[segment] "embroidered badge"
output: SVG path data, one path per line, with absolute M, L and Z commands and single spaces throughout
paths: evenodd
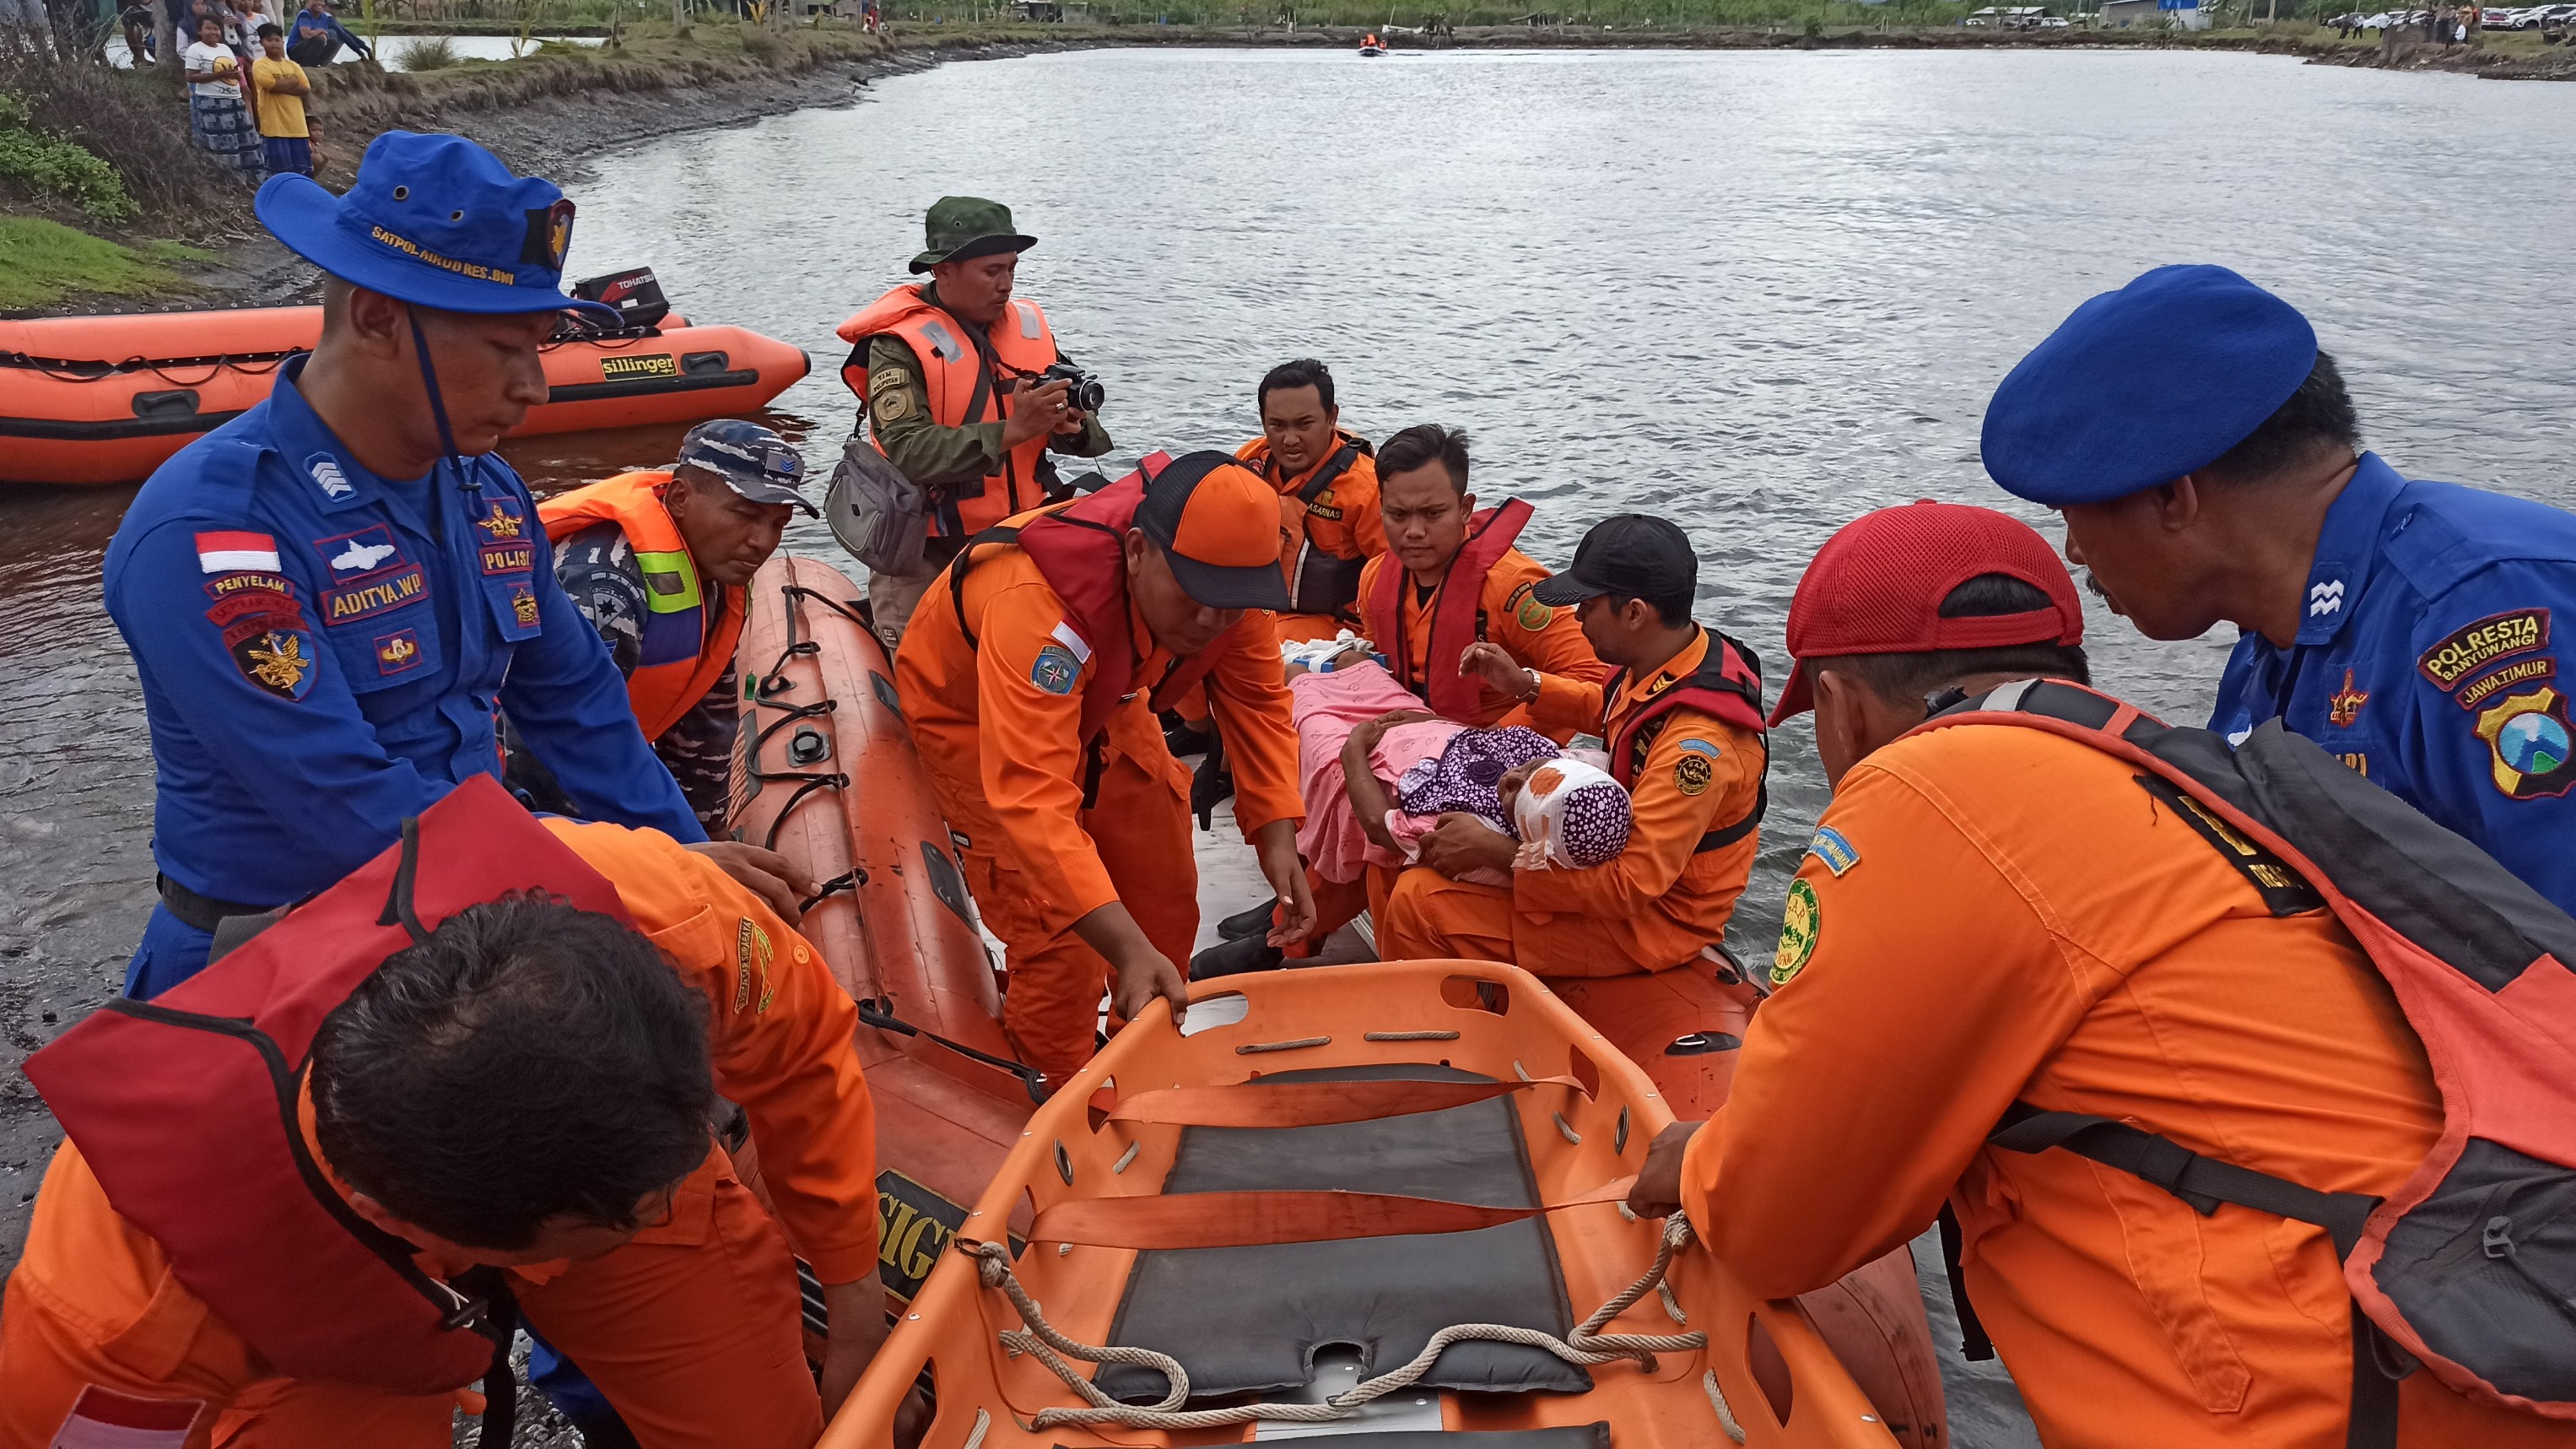
M 2514 685 L 2555 676 L 2555 658 L 2544 656 L 2514 662 L 2469 683 L 2456 693 L 2456 701 L 2464 709 L 2477 709 L 2499 692 Z
M 775 989 L 770 980 L 770 967 L 774 957 L 774 948 L 766 932 L 746 916 L 740 920 L 737 933 L 737 977 L 733 1008 L 737 1012 L 749 1009 L 765 1012 L 774 999 Z M 755 972 L 763 989 L 757 1007 L 753 1008 L 752 985 Z
M 525 526 L 524 517 L 515 499 L 490 499 L 488 513 L 475 521 L 475 527 L 483 540 L 489 542 L 520 539 L 523 535 Z
M 1527 632 L 1540 632 L 1552 621 L 1554 610 L 1534 597 L 1536 580 L 1520 584 L 1506 599 L 1506 610 L 1513 613 L 1515 621 L 1521 629 Z
M 2470 624 L 2434 644 L 2419 657 L 2419 671 L 2431 682 L 2448 693 L 2491 662 L 2541 649 L 2549 642 L 2550 615 L 2547 609 L 2532 609 L 2493 615 Z
M 388 525 L 376 524 L 349 534 L 313 540 L 312 545 L 329 566 L 334 583 L 345 582 L 372 575 L 402 562 L 398 546 Z
M 285 700 L 300 701 L 310 693 L 315 657 L 310 634 L 300 630 L 261 628 L 253 624 L 226 631 L 227 644 L 241 673 L 255 685 Z
M 2370 773 L 2366 754 L 2358 752 L 2340 753 L 2336 757 L 2339 762 L 2356 773 L 2366 778 Z
M 1685 751 L 1701 754 L 1714 758 L 1721 756 L 1723 752 L 1718 745 L 1705 739 L 1692 738 L 1680 741 L 1679 748 Z
M 369 617 L 428 598 L 425 574 L 421 566 L 414 564 L 386 572 L 374 579 L 344 588 L 329 590 L 324 595 L 324 617 L 327 624 L 336 625 Z
M 2339 578 L 2311 585 L 2307 595 L 2307 612 L 2310 617 L 2328 615 L 2341 610 L 2345 593 L 2345 585 Z
M 532 628 L 538 624 L 540 615 L 539 602 L 531 589 L 523 585 L 513 589 L 511 600 L 514 617 L 518 625 Z
M 181 1449 L 194 1423 L 204 1409 L 204 1401 L 192 1399 L 151 1399 L 131 1396 L 93 1384 L 85 1385 L 51 1442 L 53 1449 Z
M 2351 728 L 2371 694 L 2356 687 L 2354 670 L 2348 667 L 2344 672 L 2342 688 L 2329 696 L 2329 720 L 2336 728 Z
M 373 644 L 380 674 L 386 676 L 402 674 L 420 665 L 424 657 L 414 629 L 405 628 L 389 634 L 377 636 Z
M 1033 664 L 1030 676 L 1031 682 L 1044 693 L 1061 696 L 1070 694 L 1075 686 L 1081 666 L 1071 651 L 1059 643 L 1051 642 L 1042 647 Z
M 2576 771 L 2567 768 L 2573 748 L 2564 695 L 2545 685 L 2527 693 L 2509 696 L 2477 717 L 2476 733 L 2491 746 L 2491 775 L 2499 791 L 2516 800 L 2566 795 L 2576 787 Z
M 1775 989 L 1784 985 L 1802 971 L 1814 954 L 1821 931 L 1821 906 L 1813 887 L 1805 878 L 1792 880 L 1787 896 L 1782 927 L 1770 978 Z
M 533 544 L 529 542 L 486 544 L 481 547 L 481 569 L 485 575 L 498 575 L 531 572 L 533 567 Z
M 1859 863 L 1860 858 L 1857 852 L 1840 832 L 1828 827 L 1818 826 L 1806 852 L 1824 864 L 1838 878 Z
M 240 594 L 248 593 L 272 595 L 289 602 L 294 600 L 297 590 L 295 583 L 281 574 L 256 572 L 244 572 L 224 575 L 210 580 L 203 586 L 209 598 L 219 601 Z
M 1695 753 L 1684 753 L 1674 764 L 1674 782 L 1684 795 L 1693 796 L 1703 793 L 1709 786 L 1713 778 L 1713 766 L 1708 757 Z
M 911 416 L 913 411 L 913 402 L 910 392 L 899 389 L 893 389 L 871 398 L 872 410 L 879 422 L 899 422 Z
M 202 574 L 217 574 L 251 571 L 276 573 L 281 566 L 274 538 L 268 534 L 243 531 L 205 531 L 193 535 Z
M 318 452 L 309 456 L 305 464 L 308 473 L 328 499 L 336 500 L 353 495 L 356 491 L 336 459 L 327 453 Z

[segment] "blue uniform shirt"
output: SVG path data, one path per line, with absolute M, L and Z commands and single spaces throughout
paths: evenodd
M 2364 454 L 2358 471 L 2326 513 L 2305 595 L 2302 628 L 2286 651 L 2250 631 L 2239 641 L 2222 678 L 2211 727 L 2232 740 L 2272 716 L 2483 849 L 2563 909 L 2576 910 L 2576 753 L 2554 623 L 2576 624 L 2576 516 L 2542 504 L 2450 484 L 2406 480 L 2374 454 Z
M 133 502 L 105 556 L 104 601 L 133 654 L 146 706 L 156 769 L 155 862 L 168 879 L 205 897 L 263 908 L 294 901 L 329 885 L 395 841 L 401 823 L 474 774 L 500 774 L 494 714 L 501 707 L 585 814 L 698 842 L 706 837 L 674 781 L 642 737 L 610 653 L 559 588 L 530 493 L 497 456 L 441 463 L 428 479 L 390 483 L 362 467 L 300 396 L 298 358 L 284 366 L 270 399 L 187 447 L 153 474 Z M 156 992 L 202 966 L 206 937 L 172 918 L 158 910 L 128 981 Z

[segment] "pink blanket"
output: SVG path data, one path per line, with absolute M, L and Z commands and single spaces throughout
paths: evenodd
M 1307 814 L 1297 839 L 1300 852 L 1325 880 L 1345 883 L 1358 880 L 1369 863 L 1400 865 L 1408 862 L 1371 845 L 1357 818 L 1344 785 L 1340 753 L 1354 727 L 1396 709 L 1421 709 L 1421 701 L 1394 681 L 1385 668 L 1371 663 L 1329 673 L 1310 673 L 1291 680 L 1292 716 L 1300 739 L 1300 773 Z M 1371 754 L 1372 773 L 1390 786 L 1413 763 L 1436 756 L 1464 726 L 1434 719 L 1387 730 Z

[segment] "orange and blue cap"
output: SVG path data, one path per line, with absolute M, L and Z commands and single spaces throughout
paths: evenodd
M 1201 451 L 1181 456 L 1150 477 L 1132 523 L 1163 550 L 1177 580 L 1193 600 L 1208 608 L 1286 610 L 1291 603 L 1278 564 L 1281 535 L 1280 503 L 1276 489 L 1223 452 Z

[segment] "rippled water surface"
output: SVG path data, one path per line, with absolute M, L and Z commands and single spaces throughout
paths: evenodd
M 1614 510 L 1664 511 L 1689 528 L 1703 551 L 1701 612 L 1779 660 L 1782 617 L 1800 568 L 1829 530 L 1868 508 L 1923 496 L 2004 505 L 1976 463 L 1977 420 L 1995 380 L 2076 302 L 2159 262 L 2229 263 L 2305 308 L 2354 383 L 2371 441 L 2403 468 L 2565 502 L 2576 356 L 2566 158 L 2576 152 L 2576 87 L 2312 68 L 2285 59 L 2176 53 L 1455 53 L 1388 58 L 1142 49 L 958 65 L 882 83 L 861 104 L 655 143 L 605 159 L 578 187 L 577 272 L 650 262 L 687 315 L 752 326 L 812 350 L 818 370 L 779 404 L 823 468 L 850 424 L 832 327 L 903 274 L 927 202 L 950 192 L 1003 198 L 1040 243 L 1020 272 L 1068 348 L 1106 382 L 1121 461 L 1153 447 L 1231 446 L 1256 432 L 1253 383 L 1276 360 L 1319 355 L 1340 379 L 1346 424 L 1376 437 L 1427 419 L 1473 431 L 1478 494 L 1539 504 L 1525 547 L 1560 566 L 1587 524 Z M 148 907 L 148 758 L 129 668 L 95 598 L 97 562 L 125 493 L 11 495 L 0 623 L 0 1020 L 23 1050 L 109 988 Z M 2205 709 L 2227 640 L 2155 646 L 2096 616 L 2095 655 L 2108 686 L 2187 720 Z M 1769 844 L 1739 920 L 1738 945 L 1766 952 L 1786 874 L 1824 797 L 1807 730 L 1781 736 Z M 544 486 L 667 460 L 677 428 L 514 443 L 509 454 Z M 1984 1449 L 2031 1442 L 2002 1393 L 1958 1385 L 1957 1440 Z M 13 1164 L 37 1153 L 41 1108 L 0 1096 Z M 810 528 L 793 546 L 833 552 Z

